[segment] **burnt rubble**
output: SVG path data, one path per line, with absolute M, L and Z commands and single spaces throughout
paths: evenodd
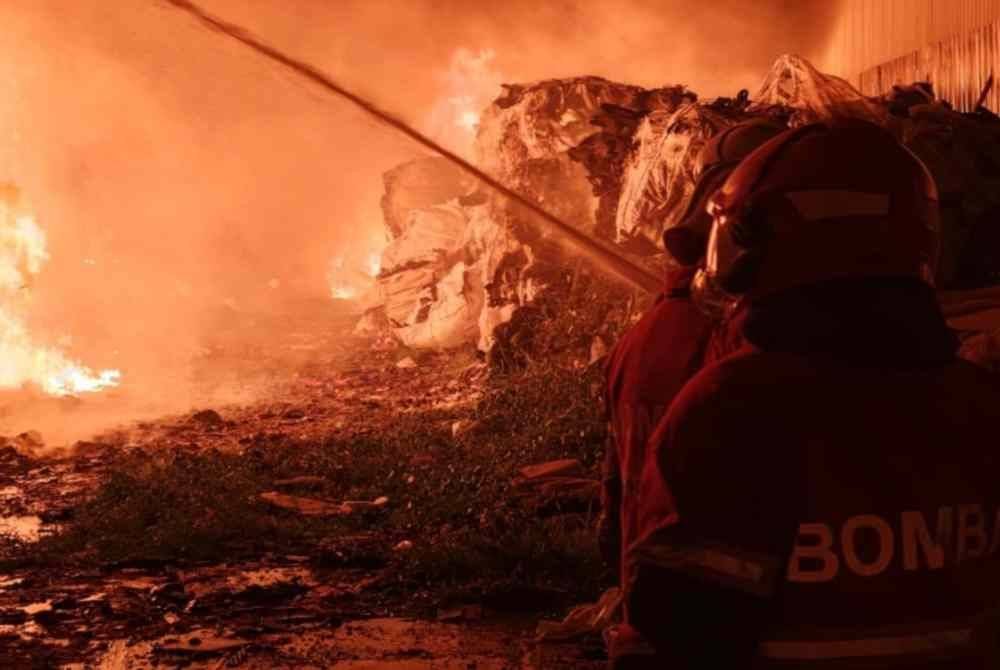
M 584 557 L 590 548 L 589 522 L 597 507 L 596 453 L 604 430 L 588 388 L 594 374 L 538 369 L 533 380 L 518 375 L 506 384 L 490 378 L 471 352 L 367 351 L 327 352 L 274 387 L 269 399 L 242 406 L 207 408 L 98 434 L 70 451 L 31 458 L 12 445 L 0 460 L 0 656 L 12 667 L 56 667 L 78 662 L 125 668 L 140 664 L 281 668 L 394 659 L 411 651 L 433 664 L 470 661 L 462 648 L 440 642 L 462 637 L 481 650 L 484 667 L 503 667 L 529 654 L 545 658 L 542 667 L 597 668 L 600 660 L 583 658 L 581 646 L 537 647 L 533 641 L 536 611 L 560 615 L 567 605 L 592 597 L 600 568 L 582 558 L 577 571 L 546 558 L 546 533 Z M 312 337 L 325 339 L 327 323 L 317 322 Z M 482 620 L 483 626 L 468 631 L 458 625 Z

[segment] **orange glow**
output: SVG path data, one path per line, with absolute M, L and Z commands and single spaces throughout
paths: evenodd
M 356 300 L 374 287 L 374 281 L 381 271 L 381 252 L 370 252 L 361 263 L 349 263 L 344 256 L 337 256 L 331 261 L 328 273 L 328 281 L 331 298 L 341 300 Z
M 478 127 L 480 120 L 480 115 L 473 111 L 463 111 L 461 114 L 457 122 L 460 127 L 470 131 L 475 131 Z
M 13 389 L 33 384 L 49 395 L 62 396 L 98 391 L 117 386 L 121 376 L 119 370 L 103 370 L 95 372 L 86 366 L 69 358 L 59 349 L 40 345 L 35 342 L 25 322 L 29 305 L 31 281 L 49 259 L 45 233 L 30 216 L 16 213 L 8 201 L 0 204 L 0 388 Z
M 345 300 L 354 300 L 357 296 L 357 290 L 352 287 L 344 285 L 331 287 L 331 294 L 334 299 Z
M 450 148 L 470 156 L 479 126 L 481 113 L 501 92 L 502 77 L 495 65 L 496 53 L 491 49 L 472 50 L 460 48 L 453 52 L 447 69 L 437 73 L 440 96 L 430 110 L 429 131 L 434 138 Z
M 374 252 L 369 255 L 367 261 L 367 271 L 370 276 L 374 278 L 378 276 L 381 270 L 381 252 Z

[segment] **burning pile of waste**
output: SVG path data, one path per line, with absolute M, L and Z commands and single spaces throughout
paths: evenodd
M 681 85 L 649 90 L 592 77 L 542 81 L 528 85 L 505 85 L 503 93 L 480 116 L 475 152 L 477 165 L 503 183 L 589 235 L 615 245 L 621 253 L 661 269 L 669 262 L 660 250 L 663 231 L 677 223 L 694 191 L 694 158 L 707 140 L 731 124 L 764 116 L 790 126 L 834 118 L 859 118 L 891 128 L 929 166 L 941 188 L 945 223 L 944 286 L 969 289 L 994 282 L 1000 259 L 987 256 L 1000 203 L 1000 123 L 988 114 L 959 114 L 930 93 L 915 97 L 902 88 L 883 98 L 866 98 L 841 78 L 821 73 L 802 57 L 779 57 L 754 97 L 743 91 L 735 97 L 703 101 Z M 517 311 L 557 289 L 567 268 L 579 270 L 579 262 L 561 250 L 555 238 L 517 205 L 491 193 L 442 158 L 423 158 L 402 165 L 385 174 L 384 219 L 391 241 L 382 255 L 382 268 L 377 280 L 378 304 L 363 320 L 369 330 L 379 324 L 410 347 L 448 347 L 472 342 L 485 352 L 494 345 L 499 326 L 511 321 Z
M 567 263 L 555 239 L 532 223 L 528 215 L 475 182 L 444 159 L 424 158 L 401 165 L 385 175 L 384 220 L 392 240 L 383 253 L 378 283 L 381 304 L 364 317 L 363 326 L 384 322 L 405 345 L 416 347 L 449 347 L 474 341 L 483 351 L 491 348 L 496 327 L 510 320 L 517 309 L 537 299 Z M 591 77 L 546 81 L 528 86 L 511 86 L 482 114 L 476 145 L 477 163 L 491 175 L 563 219 L 571 221 L 587 233 L 600 235 L 601 199 L 594 196 L 588 169 L 575 157 L 576 147 L 595 131 L 591 120 L 605 105 L 646 110 L 675 106 L 687 93 L 679 88 L 652 92 Z

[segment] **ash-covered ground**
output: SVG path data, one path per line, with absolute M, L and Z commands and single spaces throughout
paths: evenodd
M 125 425 L 76 443 L 69 451 L 44 450 L 44 430 L 9 438 L 0 453 L 0 515 L 5 533 L 0 581 L 0 657 L 8 668 L 90 667 L 419 668 L 601 667 L 601 641 L 594 636 L 560 644 L 534 642 L 539 621 L 560 618 L 574 605 L 596 599 L 611 579 L 600 564 L 591 528 L 597 511 L 597 469 L 605 434 L 598 396 L 603 339 L 593 337 L 630 302 L 580 271 L 566 275 L 570 319 L 539 309 L 532 348 L 541 358 L 512 367 L 487 362 L 471 347 L 433 353 L 351 335 L 357 313 L 337 301 L 283 314 L 257 317 L 221 328 L 194 368 L 206 398 L 242 388 L 253 400 Z M 81 398 L 68 412 L 86 412 L 88 403 L 112 403 L 113 397 Z M 284 337 L 274 341 L 272 319 L 285 322 Z M 253 327 L 269 335 L 253 346 Z

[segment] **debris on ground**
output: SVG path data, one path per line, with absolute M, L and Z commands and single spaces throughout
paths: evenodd
M 520 473 L 523 478 L 528 481 L 535 481 L 547 478 L 556 477 L 580 477 L 585 474 L 582 465 L 578 460 L 572 459 L 562 459 L 554 461 L 522 467 Z
M 327 479 L 317 476 L 303 475 L 284 479 L 280 479 L 273 482 L 274 486 L 282 488 L 320 488 L 327 483 Z
M 412 357 L 407 356 L 400 360 L 396 363 L 396 367 L 402 369 L 409 369 L 416 368 L 417 364 Z
M 481 605 L 467 605 L 463 606 L 439 610 L 437 616 L 437 621 L 448 622 L 463 622 L 478 621 L 483 618 L 483 609 Z
M 565 641 L 588 635 L 601 635 L 608 627 L 621 620 L 622 594 L 619 588 L 615 587 L 607 590 L 596 603 L 580 605 L 574 608 L 560 621 L 542 621 L 538 624 L 537 633 L 538 639 L 542 641 Z
M 155 645 L 154 650 L 160 653 L 187 656 L 204 656 L 219 655 L 242 648 L 248 644 L 247 640 L 231 637 L 221 636 L 209 630 L 194 630 L 179 638 L 167 638 Z
M 338 503 L 310 498 L 287 495 L 276 491 L 270 491 L 259 494 L 260 499 L 278 508 L 294 511 L 307 516 L 337 516 L 351 514 L 353 510 L 351 506 L 345 503 Z
M 221 415 L 217 411 L 210 409 L 206 409 L 194 413 L 191 417 L 191 421 L 207 428 L 216 428 L 224 426 L 225 422 Z

